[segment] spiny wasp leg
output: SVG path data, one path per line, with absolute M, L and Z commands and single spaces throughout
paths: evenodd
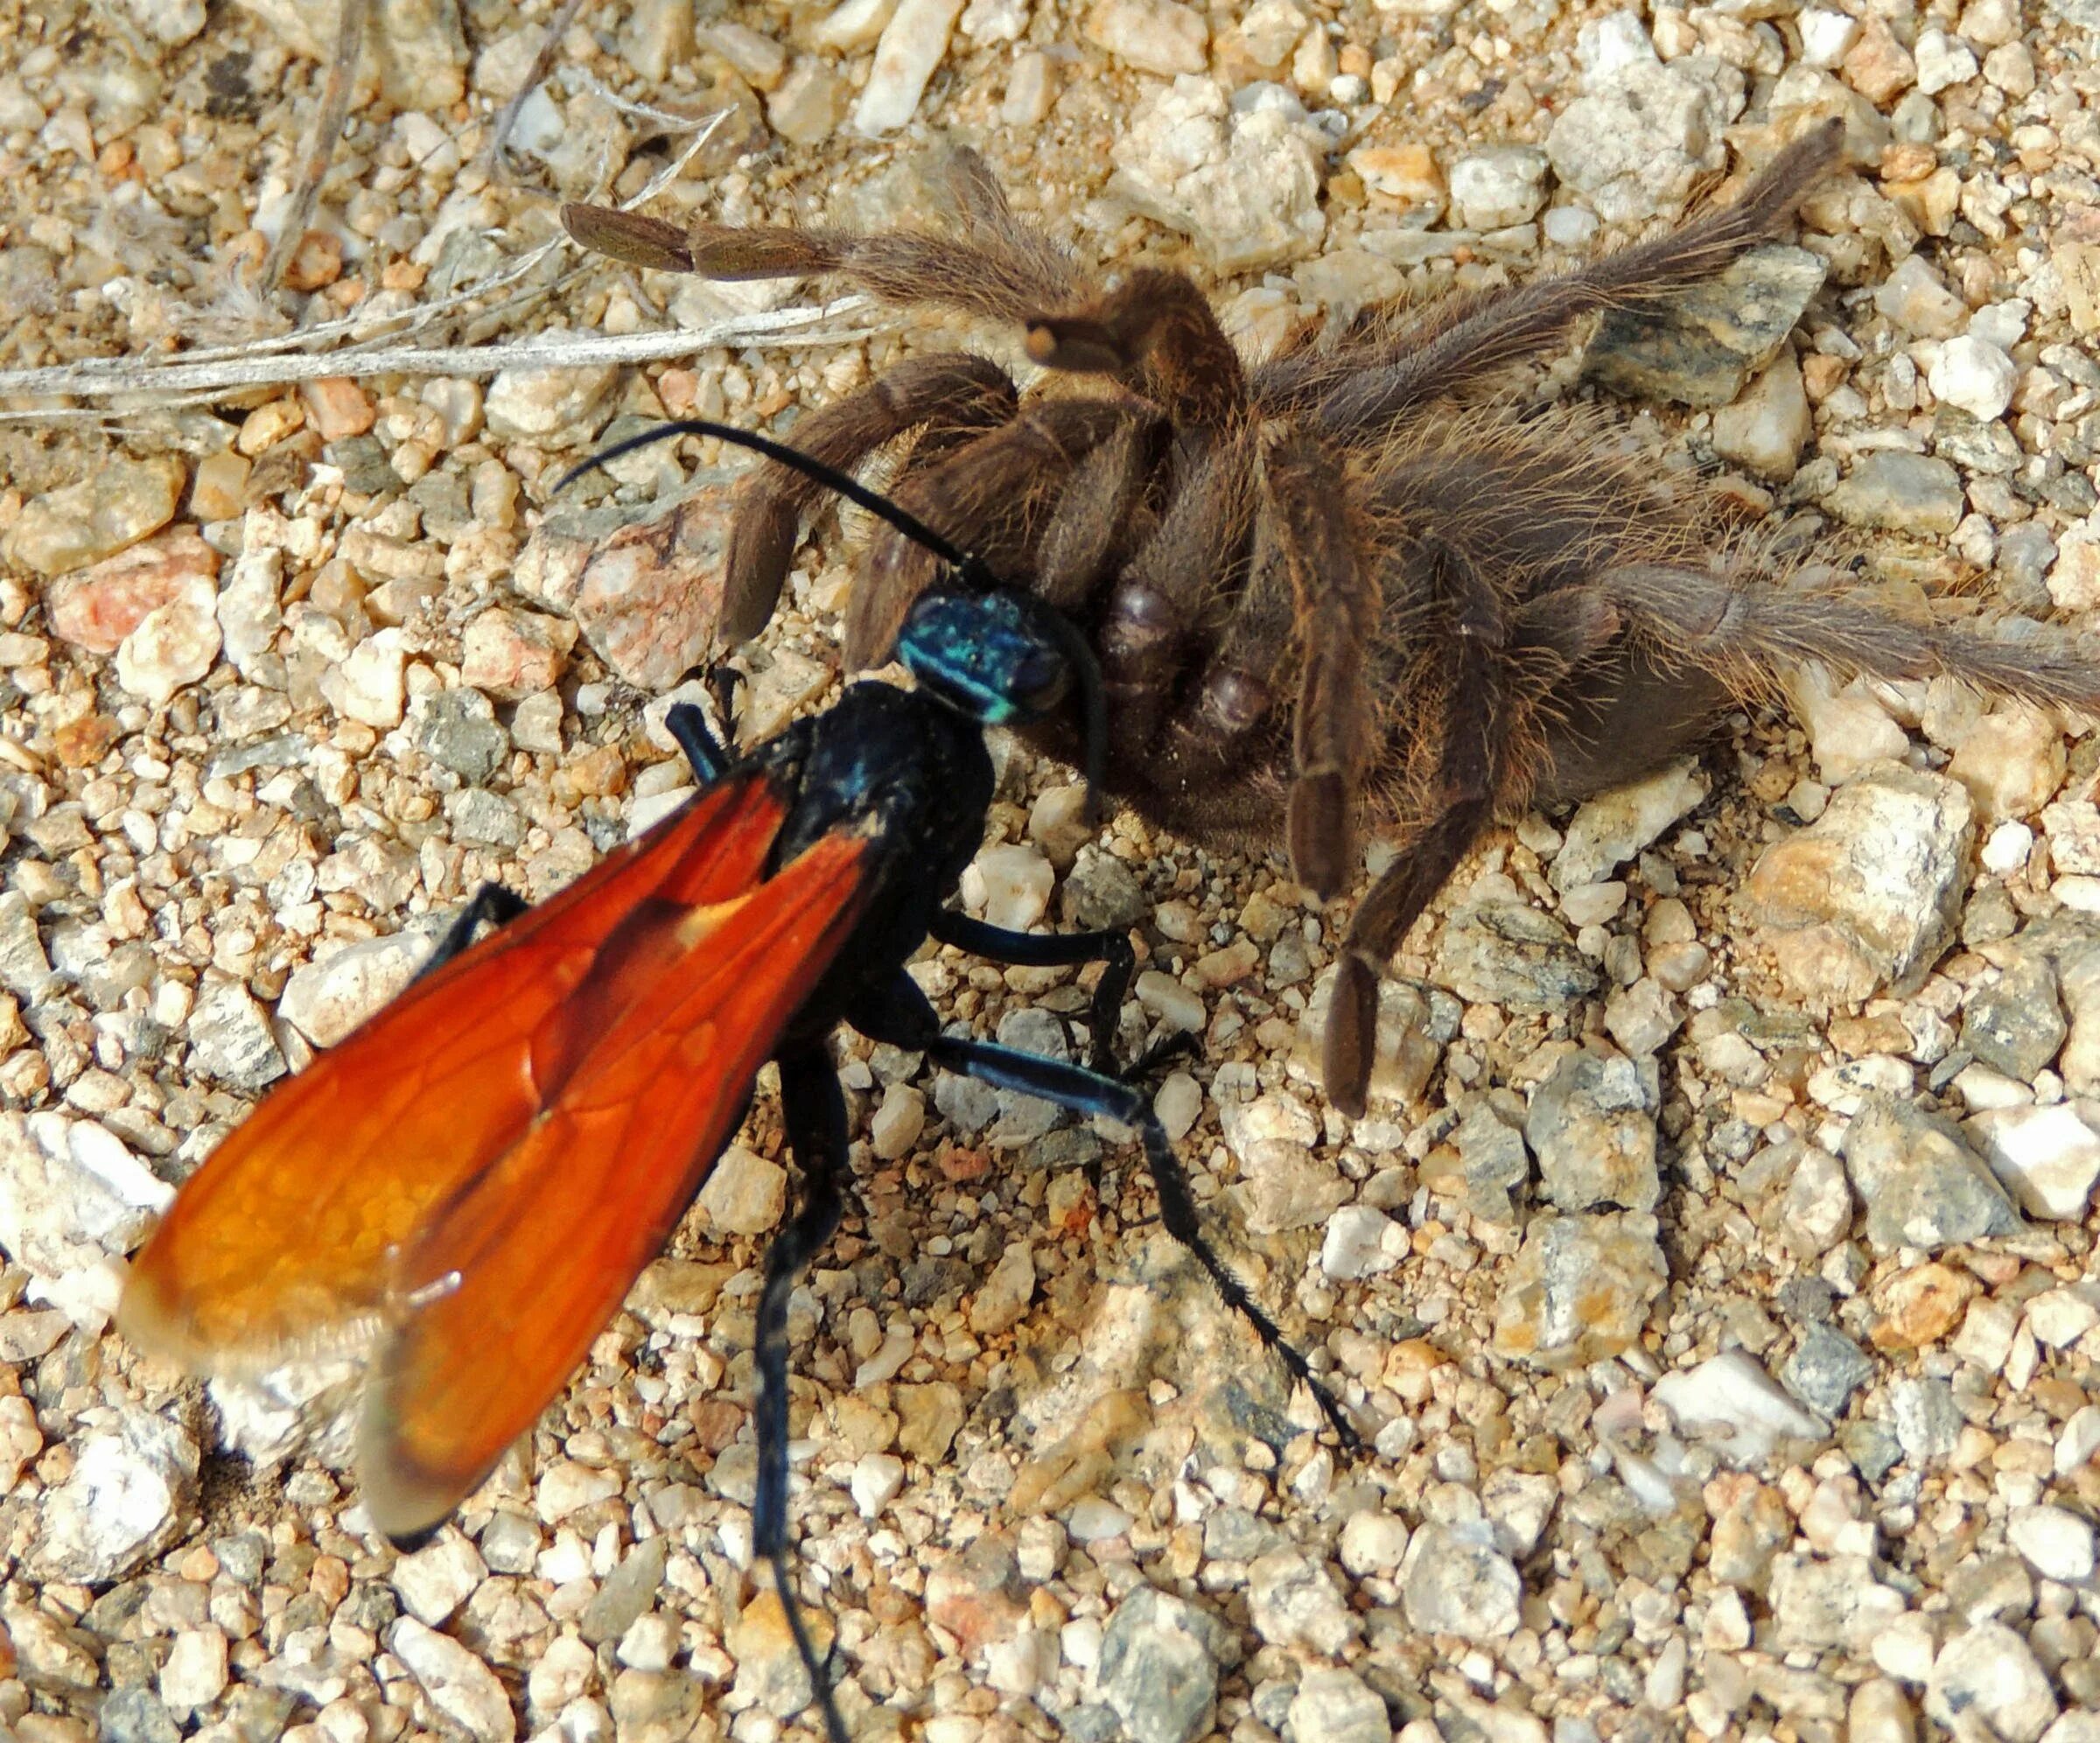
M 1089 1065 L 1096 1073 L 1115 1076 L 1114 1040 L 1116 1024 L 1135 973 L 1136 956 L 1126 934 L 1113 930 L 1058 934 L 1029 934 L 997 927 L 948 909 L 942 909 L 930 925 L 931 935 L 939 942 L 991 960 L 1019 967 L 1064 967 L 1101 962 L 1104 967 L 1090 1002 L 1088 1016 Z
M 457 915 L 418 971 L 417 980 L 438 971 L 472 946 L 483 926 L 496 929 L 520 917 L 530 904 L 501 884 L 487 883 L 480 886 Z
M 759 1464 L 752 1516 L 755 1552 L 771 1564 L 780 1603 L 830 1743 L 848 1743 L 845 1728 L 834 1704 L 828 1662 L 820 1662 L 790 1584 L 788 1524 L 789 1413 L 788 1321 L 790 1297 L 802 1273 L 835 1233 L 844 1215 L 848 1147 L 846 1112 L 835 1069 L 822 1046 L 786 1051 L 778 1056 L 787 1137 L 802 1177 L 802 1201 L 794 1217 L 766 1247 L 754 1342 L 759 1384 L 754 1424 Z
M 719 780 L 731 766 L 732 755 L 726 746 L 714 735 L 701 710 L 691 703 L 679 703 L 666 712 L 664 727 L 688 760 L 699 780 L 704 784 Z M 723 717 L 728 732 L 728 715 L 725 709 Z
M 877 1039 L 922 1051 L 933 1062 L 1001 1090 L 1016 1090 L 1085 1115 L 1102 1115 L 1138 1134 L 1159 1200 L 1159 1219 L 1169 1234 L 1194 1256 L 1228 1307 L 1253 1326 L 1256 1338 L 1306 1387 L 1348 1452 L 1364 1444 L 1340 1404 L 1213 1247 L 1206 1236 L 1186 1174 L 1145 1093 L 1117 1077 L 1054 1059 L 942 1033 L 923 993 L 908 980 L 893 989 L 889 1012 L 894 1027 Z

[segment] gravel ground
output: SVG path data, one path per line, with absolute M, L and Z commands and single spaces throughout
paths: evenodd
M 1209 858 L 1125 817 L 1081 844 L 1068 772 L 1012 754 L 967 902 L 1004 923 L 1130 924 L 1145 958 L 1124 1039 L 1198 1038 L 1157 1099 L 1225 1245 L 1375 1435 L 1375 1453 L 1343 1460 L 1157 1227 L 1127 1147 L 882 1049 L 844 1044 L 861 1208 L 796 1298 L 795 1530 L 863 1736 L 1522 1743 L 1680 1736 L 2082 1743 L 2100 1734 L 2093 1191 L 2100 1165 L 2100 741 L 2070 723 L 1922 685 L 1832 688 L 1810 674 L 1692 760 L 1569 816 L 1529 817 L 1472 858 L 1410 942 L 1372 1116 L 1352 1124 L 1324 1107 L 1305 1058 L 1330 930 L 1273 863 Z M 699 654 L 690 604 L 581 586 L 588 550 L 686 468 L 660 450 L 543 526 L 545 485 L 592 439 L 689 410 L 778 428 L 941 333 L 839 314 L 815 341 L 740 340 L 645 368 L 340 374 L 285 386 L 67 399 L 17 375 L 0 424 L 0 1728 L 31 1743 L 723 1736 L 759 1743 L 807 1725 L 800 1668 L 751 1568 L 750 1334 L 759 1254 L 788 1187 L 767 1098 L 575 1384 L 434 1543 L 402 1556 L 365 1530 L 343 1462 L 346 1363 L 198 1386 L 107 1332 L 124 1262 L 178 1181 L 266 1088 L 399 987 L 451 910 L 485 878 L 543 896 L 683 788 L 654 700 Z M 1615 322 L 1526 385 L 1599 398 L 1659 463 L 1724 468 L 1748 514 L 1830 521 L 1888 584 L 2076 620 L 2100 602 L 2100 16 L 2090 1 L 1744 0 L 1622 14 L 1541 0 L 1495 4 L 996 0 L 583 6 L 493 175 L 486 150 L 556 10 L 544 0 L 382 0 L 344 144 L 276 294 L 254 284 L 293 198 L 333 14 L 301 0 L 0 0 L 0 370 L 241 348 L 330 322 L 374 342 L 556 236 L 552 196 L 633 195 L 726 108 L 653 211 L 878 223 L 920 200 L 942 138 L 976 144 L 1035 220 L 1087 258 L 1186 262 L 1253 338 L 1381 297 L 1521 280 L 1676 214 L 1698 182 L 1823 113 L 1846 118 L 1851 167 L 1808 202 L 1800 247 L 1766 251 L 1674 325 Z M 634 275 L 559 249 L 411 335 L 432 346 L 748 321 L 800 292 Z M 847 549 L 827 534 L 745 668 L 747 738 L 828 693 Z M 1022 1046 L 1061 1048 L 1070 978 L 935 954 L 914 969 L 948 1016 Z

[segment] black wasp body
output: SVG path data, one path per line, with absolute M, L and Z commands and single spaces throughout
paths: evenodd
M 995 778 L 984 729 L 1041 722 L 1076 682 L 1089 723 L 1089 777 L 1100 767 L 1100 687 L 1083 640 L 1043 603 L 998 585 L 974 559 L 942 545 L 949 580 L 914 602 L 897 645 L 915 689 L 866 682 L 738 759 L 688 704 L 666 718 L 702 785 L 690 802 L 537 908 L 493 886 L 467 905 L 416 986 L 257 1108 L 186 1184 L 134 1266 L 119 1321 L 136 1343 L 203 1371 L 295 1348 L 343 1324 L 382 1328 L 359 1438 L 360 1487 L 374 1523 L 400 1542 L 435 1530 L 541 1414 L 662 1245 L 740 1123 L 760 1065 L 778 1065 L 782 1125 L 802 1180 L 798 1207 L 766 1250 L 756 1324 L 754 1549 L 768 1562 L 832 1743 L 847 1734 L 788 1579 L 788 1307 L 795 1281 L 841 1222 L 849 1194 L 847 1112 L 830 1043 L 841 1022 L 943 1068 L 1134 1130 L 1158 1193 L 1161 1220 L 1350 1440 L 1347 1418 L 1204 1239 L 1188 1185 L 1144 1094 L 1113 1069 L 1112 1032 L 1136 964 L 1126 935 L 1022 934 L 976 920 L 948 906 L 986 830 Z M 948 1033 L 905 965 L 929 938 L 1012 966 L 1099 966 L 1085 1065 Z M 829 477 L 839 493 L 909 522 L 849 479 Z M 720 426 L 694 425 L 777 455 L 792 452 Z

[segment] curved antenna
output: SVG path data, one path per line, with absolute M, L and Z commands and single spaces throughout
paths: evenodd
M 960 549 L 898 504 L 858 482 L 850 475 L 792 447 L 756 432 L 706 419 L 690 418 L 668 422 L 603 449 L 564 472 L 549 494 L 557 494 L 580 477 L 640 449 L 685 435 L 710 437 L 752 451 L 819 483 L 882 520 L 942 559 L 973 585 L 990 590 L 1004 585 L 982 558 Z
M 672 420 L 614 444 L 572 466 L 556 481 L 550 494 L 557 494 L 578 479 L 635 451 L 685 435 L 709 437 L 754 452 L 817 482 L 885 522 L 936 556 L 970 585 L 981 590 L 1013 592 L 980 556 L 962 550 L 901 507 L 841 471 L 766 436 L 705 418 Z M 1067 660 L 1079 687 L 1088 822 L 1098 822 L 1104 788 L 1108 718 L 1106 695 L 1098 662 L 1082 636 L 1061 613 L 1031 598 L 1035 615 Z

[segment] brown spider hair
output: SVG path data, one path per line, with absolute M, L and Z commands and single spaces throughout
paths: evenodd
M 1568 274 L 1410 310 L 1373 307 L 1336 336 L 1306 326 L 1274 358 L 1244 359 L 1184 273 L 1139 266 L 1104 290 L 1015 217 L 980 159 L 958 152 L 950 176 L 961 222 L 952 235 L 673 225 L 587 206 L 564 208 L 576 239 L 629 262 L 727 279 L 831 274 L 888 303 L 936 305 L 1019 326 L 1048 382 L 1026 396 L 988 360 L 958 352 L 919 356 L 794 425 L 796 446 L 837 467 L 911 437 L 893 490 L 911 512 L 1080 621 L 1098 650 L 1110 702 L 1110 788 L 1158 822 L 1203 841 L 1283 842 L 1298 880 L 1325 900 L 1340 892 L 1356 864 L 1360 809 L 1394 833 L 1400 850 L 1360 903 L 1344 939 L 1324 1043 L 1326 1092 L 1345 1112 L 1363 1111 L 1373 1058 L 1377 980 L 1413 922 L 1496 816 L 1592 794 L 1653 768 L 1706 732 L 1726 706 L 1804 661 L 1890 678 L 1950 675 L 1988 692 L 2090 708 L 2100 702 L 2100 668 L 2066 648 L 1888 614 L 1798 563 L 1782 582 L 1754 548 L 1728 541 L 1707 493 L 1661 490 L 1576 414 L 1523 417 L 1494 393 L 1495 377 L 1599 309 L 1655 304 L 1777 235 L 1840 150 L 1842 127 L 1826 122 L 1782 150 L 1733 202 Z M 732 529 L 720 629 L 731 641 L 752 635 L 772 613 L 816 486 L 771 463 L 750 475 Z M 844 653 L 854 668 L 879 662 L 934 559 L 886 528 L 876 529 L 847 606 Z

